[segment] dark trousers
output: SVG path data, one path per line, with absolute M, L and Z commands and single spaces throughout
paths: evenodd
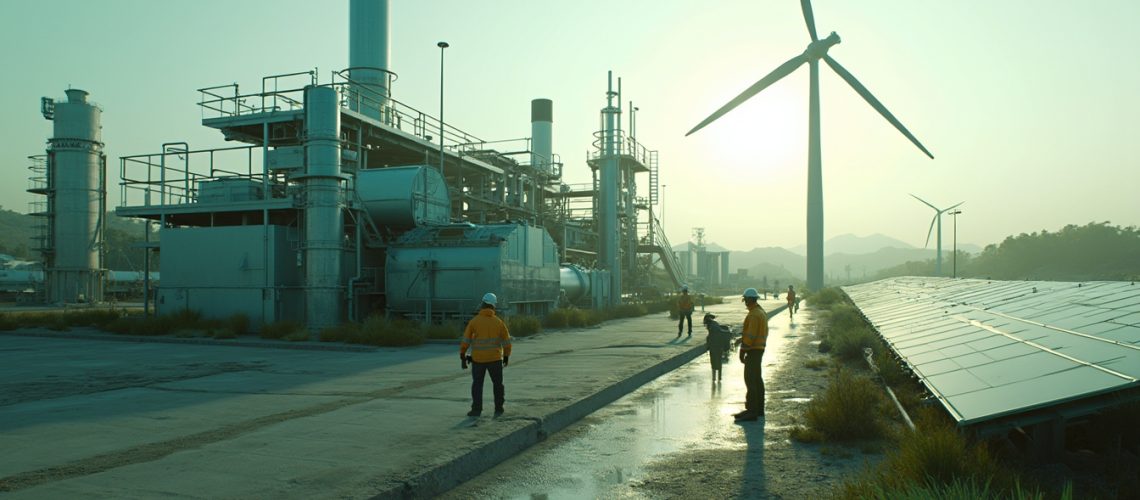
M 492 382 L 495 407 L 500 408 L 503 406 L 505 398 L 505 389 L 503 383 L 503 364 L 501 360 L 488 363 L 472 363 L 472 371 L 473 381 L 471 389 L 472 399 L 472 409 L 477 410 L 482 410 L 483 394 L 483 389 L 485 377 L 485 373 L 489 373 Z
M 764 386 L 761 367 L 763 351 L 749 350 L 746 355 L 744 365 L 744 377 L 747 390 L 746 397 L 746 411 L 763 414 L 764 410 Z
M 688 333 L 691 334 L 692 332 L 692 311 L 679 311 L 678 335 L 683 331 L 683 326 L 687 318 L 688 321 Z

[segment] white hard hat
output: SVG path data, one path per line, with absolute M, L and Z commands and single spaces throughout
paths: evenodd
M 755 288 L 748 288 L 744 290 L 743 295 L 744 298 L 758 298 L 761 296 Z
M 686 285 L 683 285 L 681 288 L 682 291 L 688 291 L 689 289 L 690 288 Z
M 491 305 L 497 305 L 497 296 L 493 293 L 487 292 L 482 298 L 482 302 Z

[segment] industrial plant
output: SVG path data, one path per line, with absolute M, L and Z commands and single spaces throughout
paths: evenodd
M 531 101 L 530 138 L 486 140 L 397 100 L 396 74 L 389 65 L 389 8 L 386 0 L 353 0 L 349 9 L 349 68 L 323 76 L 315 70 L 263 77 L 260 87 L 249 93 L 235 83 L 198 89 L 203 124 L 239 146 L 195 150 L 185 142 L 161 144 L 157 152 L 120 157 L 118 164 L 119 203 L 114 215 L 145 221 L 146 270 L 153 255 L 162 255 L 158 274 L 142 273 L 148 309 L 163 315 L 189 309 L 211 318 L 245 313 L 256 325 L 286 320 L 301 322 L 312 331 L 381 313 L 432 322 L 471 315 L 484 291 L 494 290 L 505 314 L 541 315 L 559 306 L 610 308 L 632 297 L 661 294 L 687 283 L 686 271 L 706 270 L 714 283 L 728 270 L 727 256 L 693 252 L 678 261 L 652 208 L 659 203 L 659 156 L 636 138 L 636 107 L 624 104 L 620 78 L 606 75 L 599 130 L 594 131 L 585 166 L 567 167 L 553 149 L 554 102 L 539 97 Z M 88 101 L 84 90 L 70 89 L 66 103 L 44 99 L 43 115 L 56 123 L 47 154 L 35 159 L 32 191 L 46 197 L 37 213 L 44 221 L 37 248 L 43 256 L 45 301 L 49 303 L 100 302 L 111 273 L 103 265 L 101 249 L 108 180 L 99 121 L 101 109 Z M 589 168 L 592 183 L 577 185 L 563 181 L 565 168 Z

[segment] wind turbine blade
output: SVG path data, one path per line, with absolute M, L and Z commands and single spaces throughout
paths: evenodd
M 818 41 L 817 32 L 815 26 L 813 11 L 809 0 L 801 0 L 801 5 L 809 33 L 813 42 Z
M 882 103 L 875 98 L 856 78 L 836 61 L 828 55 L 824 55 L 823 58 L 828 65 L 840 76 L 876 110 L 925 154 L 932 159 L 935 157 L 902 125 L 900 121 L 893 116 Z
M 912 197 L 933 209 L 937 212 L 939 209 L 933 205 L 926 201 L 920 198 L 913 194 L 910 194 Z
M 806 57 L 800 54 L 784 63 L 766 76 L 754 84 L 728 103 L 719 109 L 684 135 L 690 135 L 711 123 L 777 81 L 791 73 L 807 61 Z
M 944 211 L 948 211 L 958 207 L 959 206 L 965 203 L 963 202 L 965 201 L 961 202 L 960 202 L 944 210 Z
M 924 248 L 927 248 L 929 243 L 932 232 L 939 215 L 937 212 L 932 220 L 925 243 L 924 244 Z

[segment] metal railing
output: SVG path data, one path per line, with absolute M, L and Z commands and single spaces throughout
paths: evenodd
M 242 146 L 226 148 L 192 150 L 184 143 L 167 143 L 159 153 L 129 156 L 120 158 L 120 206 L 149 206 L 194 203 L 198 198 L 198 187 L 200 182 L 224 179 L 244 179 L 261 186 L 263 181 L 261 146 Z M 278 173 L 269 176 L 270 197 L 285 197 L 284 189 L 277 189 L 283 181 Z
M 647 166 L 651 164 L 651 154 L 656 152 L 647 149 L 634 138 L 629 136 L 625 135 L 623 131 L 618 130 L 614 132 L 614 137 L 616 153 L 620 155 L 632 157 L 636 162 Z M 605 130 L 594 132 L 595 139 L 592 144 L 593 150 L 587 152 L 587 161 L 598 160 L 605 156 L 605 146 L 604 148 Z

